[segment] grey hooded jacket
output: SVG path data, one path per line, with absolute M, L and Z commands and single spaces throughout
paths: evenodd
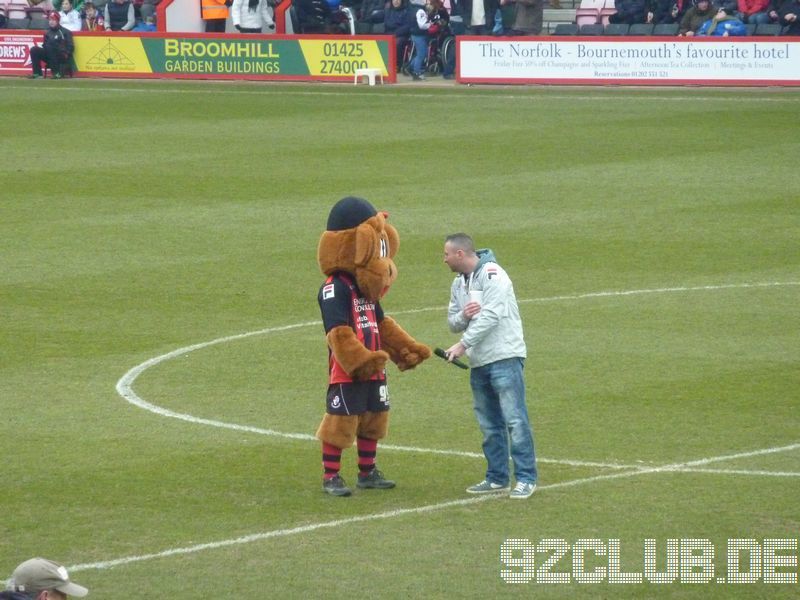
M 515 357 L 526 358 L 526 347 L 523 336 L 523 328 L 512 283 L 504 269 L 497 264 L 493 252 L 489 249 L 477 250 L 479 261 L 474 271 L 468 275 L 458 274 L 452 283 L 448 314 L 448 324 L 453 333 L 463 332 L 461 340 L 465 347 L 472 367 L 479 367 L 501 360 Z M 480 292 L 481 311 L 470 320 L 464 317 L 463 308 L 469 301 L 469 291 Z

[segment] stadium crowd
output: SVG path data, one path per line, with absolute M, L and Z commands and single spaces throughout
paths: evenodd
M 544 3 L 548 0 L 360 0 L 360 4 L 347 6 L 352 0 L 293 0 L 292 13 L 293 29 L 300 33 L 384 33 L 395 35 L 398 69 L 418 80 L 425 79 L 425 73 L 440 73 L 446 78 L 453 78 L 455 69 L 455 53 L 453 47 L 446 51 L 448 38 L 458 34 L 524 36 L 542 34 Z M 777 27 L 775 34 L 800 36 L 800 0 L 615 0 L 615 13 L 608 15 L 609 24 L 634 27 L 640 25 L 673 26 L 672 34 L 680 36 L 743 36 L 758 32 L 755 28 L 764 25 Z M 45 30 L 43 45 L 32 47 L 32 78 L 43 77 L 42 66 L 50 68 L 55 78 L 60 78 L 69 66 L 74 47 L 72 31 L 155 31 L 155 6 L 162 0 L 26 0 L 32 13 L 44 20 L 44 26 L 34 25 L 34 16 L 30 16 L 29 28 Z M 275 0 L 203 0 L 202 12 L 207 32 L 224 32 L 229 17 L 238 32 L 259 33 L 276 28 L 273 19 Z M 0 15 L 0 26 L 19 27 L 17 23 L 7 22 L 4 10 Z M 561 0 L 549 0 L 559 6 Z

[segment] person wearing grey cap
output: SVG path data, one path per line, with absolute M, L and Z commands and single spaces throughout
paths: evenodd
M 10 600 L 26 599 L 35 600 L 64 600 L 70 596 L 77 597 L 85 597 L 88 593 L 88 589 L 71 581 L 65 567 L 53 561 L 37 557 L 21 563 L 14 571 L 7 585 L 7 591 L 0 595 L 0 600 L 4 598 Z

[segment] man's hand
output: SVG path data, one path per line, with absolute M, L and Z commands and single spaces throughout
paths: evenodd
M 466 353 L 466 349 L 462 342 L 460 341 L 444 351 L 450 363 L 453 360 L 462 356 Z
M 463 310 L 463 314 L 466 319 L 470 320 L 480 312 L 480 304 L 477 302 L 468 302 L 465 306 Z

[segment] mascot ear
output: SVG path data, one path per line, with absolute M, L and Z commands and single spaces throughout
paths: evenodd
M 378 232 L 375 228 L 370 220 L 360 225 L 356 228 L 355 250 L 354 264 L 358 266 L 364 266 L 373 258 L 380 255 L 380 251 L 381 241 Z
M 396 255 L 399 249 L 400 241 L 399 234 L 395 228 L 386 222 L 385 227 L 385 232 L 388 239 L 388 256 L 392 259 Z

